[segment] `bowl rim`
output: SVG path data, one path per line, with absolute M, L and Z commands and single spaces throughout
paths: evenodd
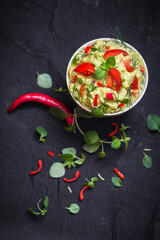
M 116 112 L 114 113 L 110 113 L 104 114 L 104 117 L 112 117 L 117 116 L 129 111 L 130 110 L 136 105 L 137 105 L 140 100 L 141 100 L 145 93 L 148 85 L 149 75 L 147 65 L 144 59 L 140 53 L 131 45 L 126 42 L 124 42 L 128 48 L 133 50 L 139 54 L 139 55 L 142 59 L 144 64 L 145 69 L 144 76 L 144 87 L 141 92 L 139 96 L 135 102 L 129 107 L 127 108 L 123 111 Z M 72 62 L 73 59 L 77 53 L 87 46 L 92 44 L 99 40 L 107 41 L 116 40 L 120 43 L 122 42 L 118 39 L 112 38 L 97 38 L 92 40 L 91 40 L 85 43 L 76 50 L 73 54 L 68 63 L 66 73 L 66 82 L 68 90 L 72 98 L 78 106 L 84 110 L 86 112 L 91 113 L 91 110 L 85 108 L 79 101 L 75 99 L 69 89 L 69 85 L 70 81 L 68 74 L 69 67 Z

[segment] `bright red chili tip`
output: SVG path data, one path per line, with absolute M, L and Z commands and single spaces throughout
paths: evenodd
M 78 171 L 75 173 L 75 177 L 72 179 L 68 179 L 64 178 L 62 179 L 66 182 L 72 182 L 77 180 L 80 174 L 80 171 Z
M 114 170 L 121 179 L 124 179 L 124 175 L 118 170 L 115 168 L 114 169 Z
M 118 108 L 124 106 L 124 103 L 120 103 L 118 106 Z
M 31 175 L 35 175 L 37 173 L 41 171 L 42 167 L 42 160 L 39 160 L 38 162 L 38 166 L 39 166 L 38 170 L 30 172 L 29 174 Z
M 112 125 L 116 127 L 114 131 L 109 134 L 108 137 L 112 137 L 113 136 L 117 133 L 118 129 L 118 125 L 116 123 L 112 123 Z
M 49 156 L 54 157 L 54 153 L 50 151 L 47 152 Z

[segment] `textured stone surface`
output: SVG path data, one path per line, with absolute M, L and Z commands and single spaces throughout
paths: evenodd
M 159 108 L 160 96 L 159 80 L 160 72 L 159 68 L 160 32 L 159 24 L 160 16 L 158 1 L 86 0 L 47 0 L 43 1 L 33 0 L 0 0 L 0 42 L 1 46 L 0 57 L 0 107 L 1 111 L 0 126 L 1 131 L 0 158 L 0 239 L 5 240 L 17 239 L 26 240 L 48 240 L 52 239 L 61 240 L 89 239 L 94 240 L 156 240 L 160 239 L 160 193 L 159 189 L 160 183 L 160 165 L 159 161 L 160 151 L 160 139 L 158 133 L 151 133 L 146 126 L 146 120 L 149 113 L 160 114 Z M 124 123 L 131 126 L 128 134 L 132 139 L 126 152 L 123 147 L 119 150 L 113 150 L 108 146 L 104 147 L 108 157 L 101 161 L 96 154 L 92 155 L 86 154 L 87 158 L 86 163 L 80 167 L 81 176 L 79 180 L 71 185 L 74 194 L 68 194 L 67 185 L 61 179 L 57 180 L 49 178 L 48 171 L 53 161 L 59 160 L 57 156 L 63 147 L 74 146 L 79 154 L 82 150 L 83 141 L 80 133 L 73 134 L 64 131 L 64 123 L 53 118 L 48 112 L 48 108 L 37 103 L 25 104 L 9 115 L 6 110 L 15 99 L 23 93 L 32 92 L 38 92 L 45 93 L 60 100 L 73 110 L 74 104 L 69 95 L 56 94 L 49 90 L 40 89 L 36 83 L 36 71 L 41 73 L 46 72 L 52 76 L 54 87 L 65 86 L 65 73 L 68 61 L 75 50 L 85 42 L 98 37 L 111 37 L 117 24 L 127 42 L 134 46 L 142 55 L 147 63 L 150 77 L 147 92 L 139 104 L 129 112 L 113 119 L 117 124 Z M 104 139 L 111 130 L 112 119 L 80 119 L 79 123 L 83 131 L 96 129 Z M 90 178 L 99 172 L 105 178 L 105 182 L 99 181 L 94 189 L 86 192 L 84 202 L 79 202 L 78 195 L 85 177 Z M 36 218 L 27 212 L 28 207 L 35 208 L 38 200 L 46 195 L 50 196 L 49 210 L 45 217 Z M 110 178 L 114 175 L 113 170 L 114 166 L 123 171 L 125 178 L 122 189 L 113 188 Z M 153 166 L 151 170 L 145 169 L 141 162 L 144 147 L 153 149 L 150 154 L 153 159 Z M 39 143 L 35 129 L 39 124 L 48 130 L 47 142 L 43 144 Z M 64 208 L 74 202 L 81 206 L 81 211 L 75 216 L 68 213 Z M 28 174 L 31 170 L 37 168 L 37 162 L 40 157 L 43 161 L 43 171 L 37 175 L 32 177 Z M 56 154 L 54 160 L 46 154 L 49 149 Z M 67 170 L 66 176 L 70 177 L 74 174 L 75 170 Z

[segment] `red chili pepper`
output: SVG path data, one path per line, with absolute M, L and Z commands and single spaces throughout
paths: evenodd
M 114 100 L 113 95 L 112 93 L 106 93 L 107 99 L 110 100 Z
M 89 50 L 93 47 L 91 46 L 87 46 L 85 49 L 85 54 L 87 55 Z
M 62 179 L 67 182 L 72 182 L 78 179 L 79 175 L 80 175 L 80 171 L 78 171 L 75 173 L 75 177 L 73 179 L 69 179 L 69 180 L 65 178 Z
M 86 84 L 85 83 L 81 86 L 80 90 L 81 98 L 85 97 L 84 96 L 84 88 Z
M 98 103 L 98 94 L 96 94 L 94 100 L 94 106 L 97 107 Z
M 104 47 L 108 50 L 109 48 L 110 50 L 110 46 L 109 46 Z
M 111 124 L 117 128 L 107 136 L 110 137 L 114 136 L 117 132 L 118 130 L 118 125 L 115 123 L 113 123 Z
M 97 82 L 97 86 L 101 87 L 102 85 L 102 83 L 101 82 Z
M 118 106 L 118 108 L 125 105 L 123 104 L 125 103 L 120 103 Z
M 86 62 L 85 62 L 83 63 L 82 63 L 75 68 L 74 71 L 78 73 L 83 74 L 85 76 L 92 76 L 95 70 L 94 67 L 94 65 L 90 63 Z
M 133 66 L 130 65 L 131 59 L 127 59 L 123 61 L 124 64 L 128 72 L 133 72 L 134 70 Z
M 48 154 L 49 155 L 52 157 L 54 157 L 54 153 L 50 151 L 47 152 Z
M 121 78 L 120 74 L 118 70 L 114 68 L 110 68 L 112 69 L 108 72 L 107 81 L 107 87 L 111 88 L 112 89 L 117 91 L 118 93 L 121 87 Z
M 118 170 L 115 168 L 114 169 L 114 170 L 121 179 L 124 179 L 124 175 Z
M 79 77 L 76 75 L 75 75 L 72 81 L 72 83 L 75 83 L 77 78 Z
M 138 80 L 136 75 L 135 75 L 132 83 L 131 84 L 131 89 L 136 90 L 138 90 Z
M 143 72 L 145 71 L 145 69 L 143 65 L 140 65 L 140 71 Z
M 28 174 L 33 175 L 41 171 L 42 167 L 42 160 L 40 160 L 39 159 L 38 164 L 39 167 L 37 171 L 33 171 Z
M 106 59 L 112 56 L 116 56 L 122 53 L 124 55 L 122 56 L 126 56 L 129 54 L 125 51 L 120 49 L 115 49 L 107 51 L 104 55 L 104 59 Z
M 18 106 L 23 103 L 28 102 L 39 102 L 50 107 L 56 107 L 60 109 L 65 112 L 68 116 L 67 115 L 66 120 L 69 126 L 71 124 L 74 122 L 74 119 L 69 110 L 64 104 L 56 99 L 53 98 L 45 94 L 37 93 L 28 93 L 21 96 L 13 102 L 13 104 L 9 107 L 8 112 L 12 111 Z M 70 115 L 72 116 L 69 116 Z
M 83 193 L 85 189 L 86 189 L 91 187 L 87 185 L 88 186 L 85 186 L 80 192 L 80 196 L 79 194 L 80 200 L 84 200 L 82 199 L 84 198 Z

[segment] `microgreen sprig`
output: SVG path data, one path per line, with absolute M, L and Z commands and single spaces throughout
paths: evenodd
M 39 216 L 40 215 L 44 216 L 47 212 L 48 210 L 47 209 L 49 204 L 49 200 L 48 196 L 46 196 L 43 202 L 44 206 L 44 207 L 42 210 L 39 205 L 42 200 L 42 199 L 39 200 L 37 204 L 37 209 L 38 207 L 39 212 L 36 212 L 34 211 L 30 208 L 28 208 L 29 212 L 30 212 L 34 215 Z

